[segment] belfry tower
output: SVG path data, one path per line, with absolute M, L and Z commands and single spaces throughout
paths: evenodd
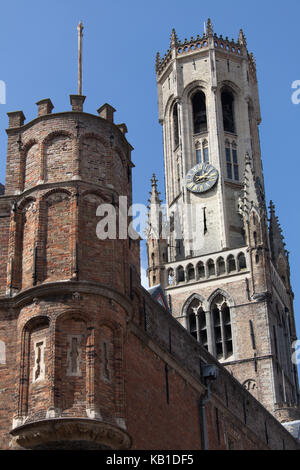
M 161 261 L 154 252 L 153 259 L 159 259 L 160 277 L 174 317 L 211 353 L 267 408 L 282 422 L 299 419 L 299 394 L 297 368 L 292 361 L 293 343 L 296 339 L 293 305 L 293 294 L 290 283 L 288 254 L 285 247 L 273 204 L 271 202 L 269 225 L 266 204 L 258 128 L 261 120 L 255 61 L 253 55 L 248 52 L 246 40 L 242 29 L 236 42 L 215 34 L 210 19 L 203 36 L 179 41 L 173 29 L 170 48 L 162 59 L 157 53 L 156 67 L 159 107 L 159 120 L 163 128 L 165 180 L 167 215 L 170 230 L 167 238 L 168 252 L 162 276 Z M 150 286 L 155 284 L 153 276 L 156 268 L 155 262 L 148 271 Z

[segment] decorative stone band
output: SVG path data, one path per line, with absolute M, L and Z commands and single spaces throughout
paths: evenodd
M 49 419 L 32 422 L 15 428 L 9 433 L 13 436 L 11 449 L 26 449 L 35 450 L 39 449 L 44 450 L 61 449 L 80 450 L 97 450 L 112 449 L 123 450 L 130 449 L 132 442 L 130 435 L 123 429 L 109 423 L 98 420 L 83 418 L 61 418 L 57 419 Z

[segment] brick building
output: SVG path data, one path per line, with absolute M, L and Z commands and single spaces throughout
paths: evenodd
M 9 119 L 5 191 L 0 200 L 0 449 L 298 449 L 298 442 L 260 402 L 249 390 L 253 392 L 252 381 L 246 388 L 237 380 L 241 377 L 236 363 L 221 365 L 222 359 L 176 319 L 183 298 L 169 298 L 170 293 L 163 281 L 169 258 L 160 265 L 162 285 L 149 293 L 141 286 L 139 240 L 119 237 L 99 241 L 96 230 L 99 219 L 95 213 L 102 203 L 119 210 L 119 196 L 126 196 L 128 207 L 132 203 L 131 158 L 132 148 L 126 138 L 126 124 L 114 124 L 114 108 L 105 103 L 94 116 L 83 111 L 84 95 L 70 95 L 72 111 L 52 113 L 53 105 L 50 99 L 39 100 L 37 117 L 27 124 L 22 111 L 8 113 Z M 256 330 L 257 358 L 244 366 L 259 371 L 250 380 L 269 378 L 260 350 L 263 343 Z M 264 314 L 270 298 L 266 295 L 249 299 L 244 315 Z M 169 242 L 161 239 L 157 244 L 153 236 L 153 245 L 168 257 Z M 193 303 L 207 295 L 198 282 L 194 288 Z M 291 421 L 291 404 L 284 411 L 286 420 Z M 156 182 L 153 178 L 152 198 L 157 199 Z M 260 252 L 265 266 L 267 256 L 262 245 Z M 212 38 L 208 29 L 207 40 L 213 50 Z M 253 274 L 260 280 L 258 266 Z M 264 353 L 271 362 L 277 359 Z M 172 300 L 167 309 L 165 303 L 168 298 Z M 251 283 L 248 296 L 253 295 Z M 238 293 L 241 288 L 238 283 L 235 288 Z M 291 400 L 295 390 L 289 390 Z

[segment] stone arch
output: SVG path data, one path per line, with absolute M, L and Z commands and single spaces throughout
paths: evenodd
M 216 272 L 218 276 L 221 275 L 226 274 L 226 266 L 224 258 L 221 256 L 217 259 L 216 264 Z
M 190 99 L 192 107 L 193 130 L 193 134 L 198 134 L 202 132 L 207 132 L 208 130 L 207 110 L 206 101 L 206 96 L 205 92 L 197 88 L 190 93 Z
M 42 162 L 43 160 L 42 176 L 45 181 L 61 181 L 69 179 L 73 176 L 73 169 L 74 163 L 73 159 L 74 155 L 74 137 L 72 133 L 64 130 L 59 130 L 49 133 L 42 142 Z
M 27 206 L 32 203 L 33 204 L 37 203 L 36 202 L 36 198 L 32 197 L 33 196 L 29 196 L 24 198 L 22 198 L 17 207 L 20 212 L 24 210 L 26 207 Z
M 110 200 L 107 194 L 106 194 L 103 192 L 104 191 L 92 189 L 94 190 L 89 189 L 82 192 L 81 195 L 82 200 L 83 200 L 88 196 L 94 196 L 100 200 L 103 201 L 107 202 L 111 200 L 111 198 Z
M 206 265 L 208 277 L 215 276 L 216 274 L 216 268 L 215 263 L 213 259 L 209 259 L 206 263 Z
M 175 147 L 176 149 L 179 144 L 179 134 L 180 136 L 179 127 L 179 118 L 178 101 L 176 100 L 172 103 L 170 111 L 170 122 L 172 122 L 171 129 L 172 129 L 173 141 L 174 149 Z
M 227 262 L 227 269 L 228 273 L 234 272 L 237 271 L 237 265 L 235 257 L 231 254 L 227 257 L 226 264 Z
M 227 301 L 230 307 L 234 307 L 235 306 L 235 302 L 232 296 L 226 291 L 220 288 L 218 288 L 209 296 L 207 300 L 209 309 L 210 309 L 212 304 L 214 300 L 218 295 L 222 295 Z
M 125 404 L 123 399 L 116 401 L 115 396 L 122 396 L 122 391 L 124 384 L 123 359 L 123 328 L 113 320 L 109 319 L 103 319 L 99 324 L 99 361 L 101 382 L 100 389 L 97 393 L 99 400 L 96 405 L 104 419 L 111 420 L 124 420 L 125 416 Z
M 189 263 L 186 268 L 186 280 L 188 281 L 192 281 L 196 279 L 196 275 L 194 265 L 191 263 Z
M 115 254 L 113 250 L 116 241 L 112 239 L 105 240 L 106 249 L 111 249 L 112 257 L 110 261 L 106 261 L 103 250 L 103 241 L 97 237 L 97 228 L 101 219 L 97 213 L 98 208 L 110 201 L 108 201 L 101 191 L 94 191 L 87 190 L 81 196 L 79 206 L 79 219 L 82 228 L 79 233 L 78 246 L 79 259 L 89 259 L 89 263 L 80 263 L 80 275 L 86 280 L 101 283 L 110 276 L 110 283 L 114 282 L 111 266 Z M 100 263 L 105 263 L 105 269 L 99 269 Z
M 44 261 L 43 266 L 43 272 L 40 274 L 42 279 L 49 282 L 57 280 L 70 279 L 72 274 L 72 239 L 71 235 L 72 227 L 72 215 L 70 210 L 71 198 L 72 194 L 67 190 L 63 188 L 55 188 L 44 194 L 41 203 L 41 208 L 40 212 L 43 214 L 44 222 L 42 225 L 40 233 L 40 255 Z
M 167 281 L 169 286 L 170 286 L 174 285 L 175 281 L 174 272 L 173 268 L 169 268 L 167 272 Z
M 164 119 L 168 118 L 171 114 L 171 110 L 175 102 L 174 98 L 174 94 L 171 94 L 167 101 L 166 105 L 165 106 Z
M 82 179 L 99 184 L 104 185 L 107 180 L 107 160 L 108 148 L 106 140 L 101 136 L 93 132 L 89 132 L 80 136 L 79 144 L 80 160 L 80 174 Z
M 49 405 L 49 390 L 50 360 L 49 362 L 50 354 L 50 318 L 46 315 L 38 314 L 23 323 L 20 328 L 21 334 L 21 347 L 20 356 L 21 360 L 19 388 L 18 411 L 18 417 L 23 423 L 26 418 L 38 414 L 40 419 L 46 417 L 46 410 Z M 36 387 L 38 387 L 39 395 L 39 400 L 34 399 L 36 392 Z
M 181 282 L 185 282 L 185 273 L 184 269 L 181 265 L 176 268 L 176 281 L 177 283 Z
M 237 133 L 238 121 L 238 114 L 237 116 L 239 98 L 241 95 L 241 91 L 239 87 L 234 83 L 228 80 L 224 80 L 226 81 L 222 81 L 218 88 L 218 92 L 222 114 L 224 132 Z
M 207 320 L 209 320 L 206 313 L 205 304 L 206 303 L 204 299 L 201 295 L 196 293 L 191 295 L 185 303 L 183 307 L 183 312 L 185 319 L 186 323 L 186 327 L 190 334 L 204 347 L 208 350 L 208 345 L 210 341 L 208 332 L 209 330 L 209 326 Z
M 40 149 L 39 142 L 35 139 L 31 139 L 23 145 L 21 152 L 21 169 L 20 173 L 21 177 L 21 190 L 24 191 L 28 189 L 37 184 L 40 177 L 40 167 L 41 163 L 40 154 Z M 35 152 L 33 152 L 33 149 L 36 145 Z
M 115 148 L 114 151 L 113 157 L 113 161 L 111 162 L 112 176 L 112 184 L 117 191 L 119 193 L 120 193 L 125 190 L 127 183 L 128 179 L 128 175 L 125 172 L 125 163 L 126 161 L 123 153 L 119 148 Z
M 26 321 L 21 329 L 25 332 L 30 332 L 34 330 L 43 326 L 48 327 L 50 326 L 50 317 L 47 315 L 44 315 L 38 314 Z
M 36 225 L 38 214 L 36 203 L 36 199 L 32 197 L 25 197 L 19 204 L 17 214 L 17 224 L 19 236 L 16 242 L 17 247 L 18 269 L 18 279 L 21 290 L 32 286 L 33 280 L 32 273 L 33 275 L 33 263 L 35 247 L 35 241 Z
M 105 139 L 99 134 L 95 132 L 87 132 L 82 134 L 81 133 L 79 140 L 79 144 L 81 145 L 83 140 L 86 138 L 93 138 L 100 141 L 105 148 L 106 152 L 108 149 L 108 143 L 106 139 Z
M 54 326 L 55 336 L 54 346 L 55 350 L 55 375 L 54 379 L 56 387 L 59 393 L 54 397 L 54 407 L 61 410 L 62 416 L 71 416 L 75 413 L 84 414 L 86 410 L 86 404 L 89 393 L 90 374 L 89 367 L 94 362 L 93 349 L 94 340 L 90 340 L 90 348 L 88 348 L 89 338 L 94 336 L 94 326 L 90 319 L 90 315 L 86 312 L 79 309 L 73 309 L 63 311 L 56 317 Z M 88 354 L 92 355 L 90 363 L 88 360 Z
M 218 89 L 220 93 L 223 89 L 227 89 L 233 93 L 235 98 L 238 98 L 241 94 L 241 88 L 235 83 L 229 80 L 224 80 L 218 84 Z
M 196 92 L 197 90 L 201 91 L 206 95 L 208 87 L 208 82 L 204 80 L 194 80 L 186 86 L 183 92 L 182 97 L 183 100 L 188 100 L 190 99 L 192 94 Z
M 42 195 L 41 200 L 43 201 L 47 201 L 48 198 L 52 195 L 57 194 L 61 194 L 59 193 L 65 194 L 70 198 L 72 195 L 72 193 L 68 190 L 64 188 L 53 188 Z
M 203 262 L 201 261 L 200 260 L 197 264 L 196 268 L 196 272 L 197 280 L 204 279 L 205 279 L 206 275 L 205 270 L 205 266 Z
M 196 299 L 202 304 L 205 310 L 207 310 L 207 303 L 205 299 L 201 294 L 197 293 L 193 293 L 193 294 L 189 296 L 187 300 L 185 301 L 183 306 L 182 309 L 182 316 L 186 316 L 187 315 L 187 311 L 192 302 Z
M 245 254 L 242 252 L 240 252 L 237 257 L 237 266 L 239 271 L 247 268 L 247 262 Z

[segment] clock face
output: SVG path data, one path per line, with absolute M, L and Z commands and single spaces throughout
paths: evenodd
M 198 164 L 189 171 L 186 176 L 186 185 L 188 190 L 195 193 L 202 193 L 207 191 L 211 189 L 216 183 L 219 175 L 218 171 L 215 167 L 208 163 L 202 163 Z

